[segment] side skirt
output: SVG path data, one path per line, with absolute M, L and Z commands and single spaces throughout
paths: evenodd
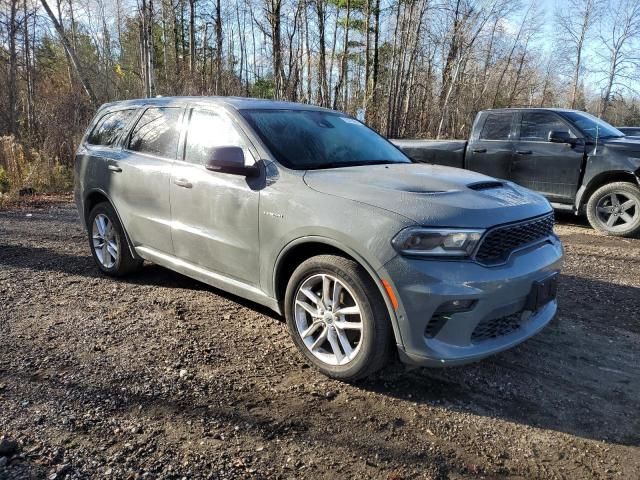
M 281 309 L 277 301 L 255 287 L 203 268 L 180 259 L 148 247 L 139 246 L 134 248 L 138 255 L 144 259 L 190 277 L 207 284 L 225 291 L 267 307 L 282 315 Z
M 552 202 L 550 202 L 553 209 L 558 210 L 575 212 L 575 208 L 574 205 L 570 204 L 564 204 Z

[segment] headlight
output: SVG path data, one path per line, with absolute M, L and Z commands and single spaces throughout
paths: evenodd
M 400 232 L 393 238 L 392 243 L 393 247 L 400 253 L 410 255 L 464 257 L 469 256 L 474 251 L 485 230 L 447 229 L 435 229 L 416 227 L 410 227 Z

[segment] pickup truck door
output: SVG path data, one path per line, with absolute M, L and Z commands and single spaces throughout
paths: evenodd
M 514 112 L 489 112 L 480 120 L 467 147 L 465 162 L 465 168 L 498 178 L 507 179 L 513 155 Z
M 222 107 L 207 107 L 195 107 L 187 112 L 186 127 L 182 148 L 172 174 L 170 189 L 171 211 L 172 215 L 171 232 L 175 256 L 205 269 L 248 284 L 257 285 L 259 277 L 259 203 L 260 189 L 265 180 L 206 170 L 205 165 L 210 158 L 213 147 L 238 146 L 243 148 L 247 166 L 255 162 L 247 140 L 227 112 Z
M 584 146 L 580 144 L 573 146 L 568 143 L 553 143 L 548 141 L 550 131 L 560 131 L 569 132 L 572 138 L 578 138 L 567 122 L 554 112 L 548 111 L 526 111 L 519 114 L 518 129 L 518 139 L 515 144 L 515 149 L 511 167 L 510 179 L 516 183 L 541 193 L 551 201 L 563 203 L 572 203 L 577 192 L 584 155 Z

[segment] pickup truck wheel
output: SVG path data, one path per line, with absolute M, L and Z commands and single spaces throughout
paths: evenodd
M 378 290 L 368 273 L 354 261 L 334 255 L 320 255 L 307 260 L 296 269 L 289 280 L 285 297 L 285 314 L 289 331 L 297 348 L 312 365 L 327 376 L 346 381 L 354 381 L 370 375 L 384 366 L 389 358 L 391 331 L 387 310 Z
M 141 268 L 143 261 L 133 258 L 129 250 L 124 230 L 113 207 L 108 203 L 104 202 L 97 205 L 91 210 L 87 221 L 90 247 L 94 260 L 101 271 L 110 276 L 123 276 Z
M 607 235 L 627 237 L 640 233 L 640 190 L 636 185 L 626 182 L 615 182 L 601 187 L 592 194 L 587 203 L 587 217 L 593 228 Z

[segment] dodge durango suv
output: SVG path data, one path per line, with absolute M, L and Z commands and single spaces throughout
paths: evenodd
M 99 269 L 107 275 L 121 276 L 139 269 L 146 260 L 268 307 L 285 316 L 290 336 L 305 359 L 326 375 L 351 382 L 382 368 L 396 349 L 403 362 L 426 366 L 446 366 L 472 362 L 516 345 L 541 330 L 555 316 L 557 283 L 564 250 L 554 231 L 552 206 L 540 195 L 511 183 L 461 169 L 413 163 L 396 147 L 362 123 L 342 113 L 309 105 L 242 98 L 192 98 L 182 97 L 124 101 L 101 106 L 82 141 L 75 160 L 75 200 L 88 232 L 90 250 Z

